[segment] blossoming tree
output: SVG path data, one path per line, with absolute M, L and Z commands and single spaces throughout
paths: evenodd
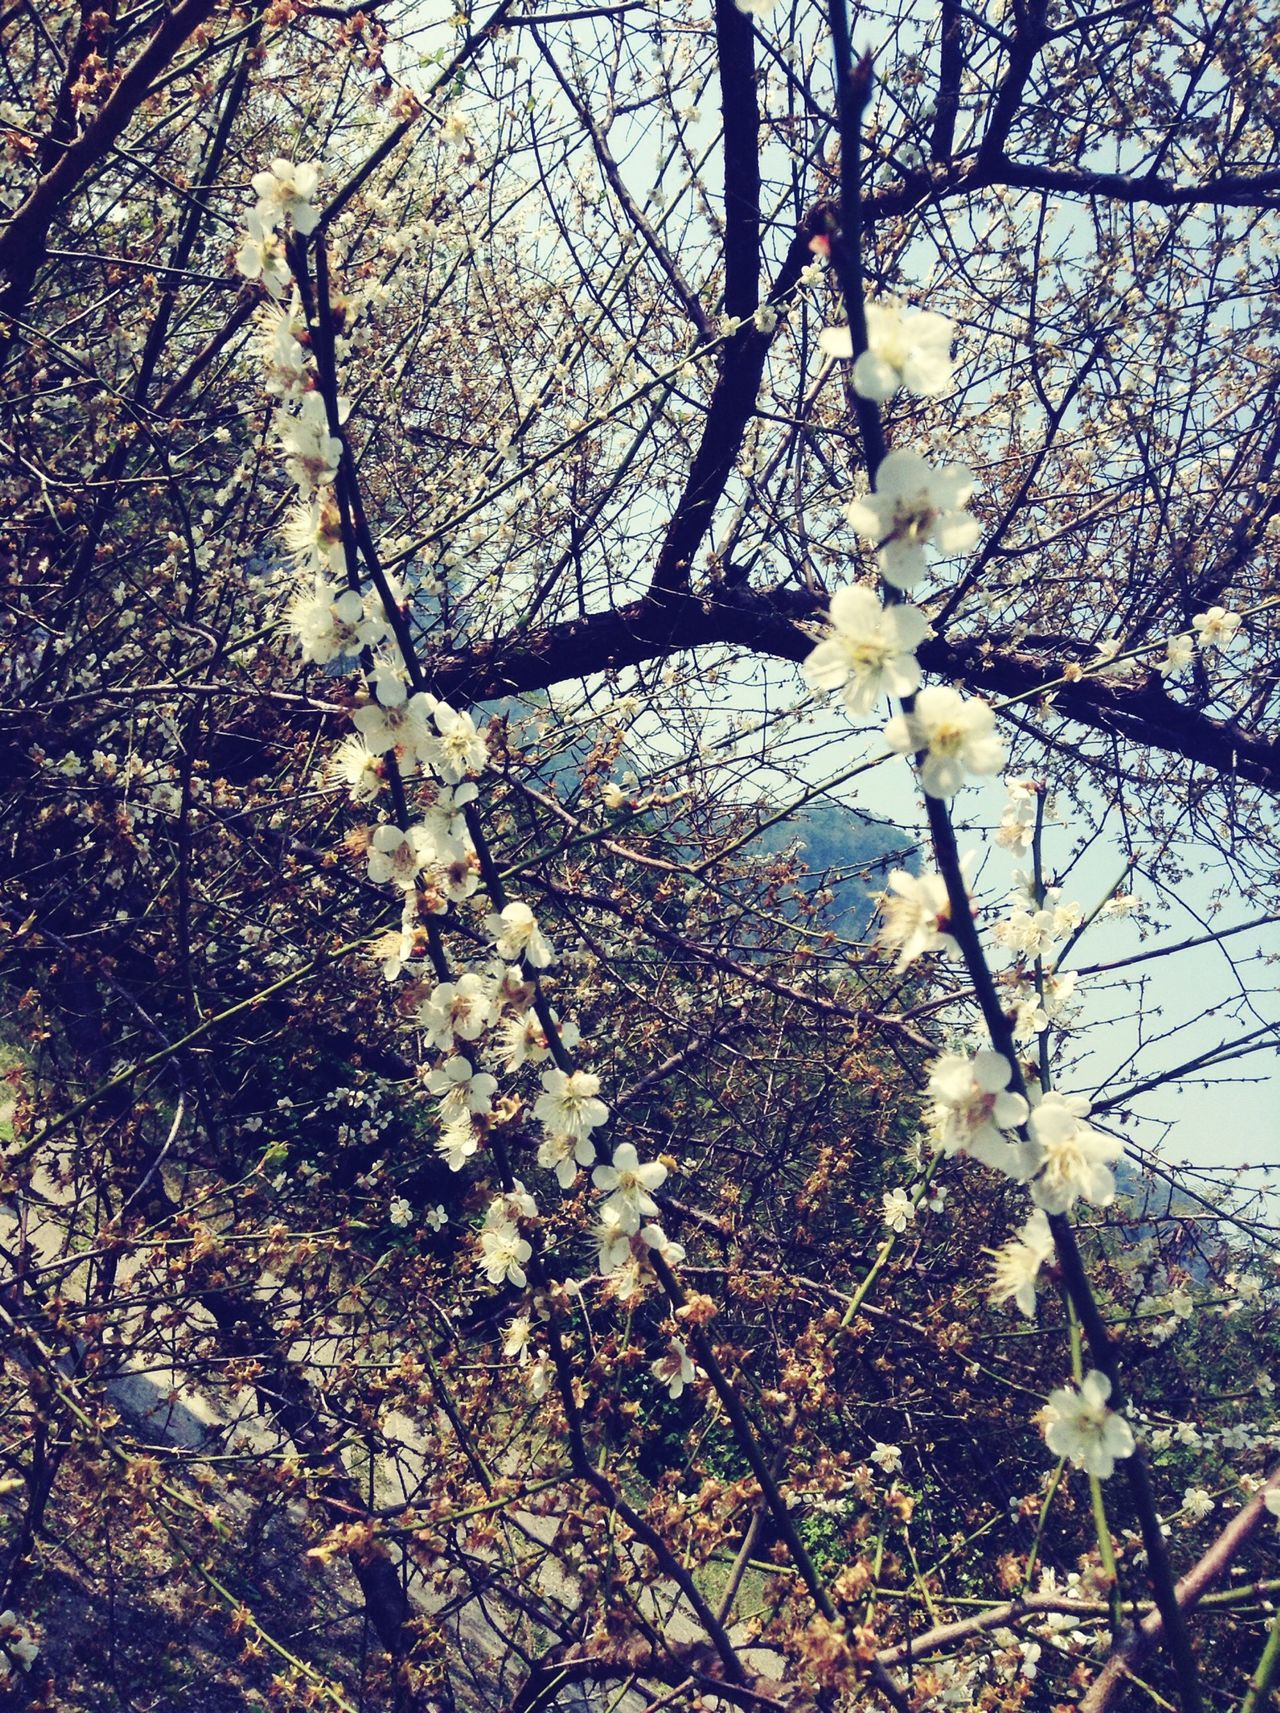
M 234 1706 L 891 1708 L 1265 1705 L 1277 1679 L 1274 1211 L 1257 1147 L 1204 1130 L 1261 1124 L 1256 1069 L 1274 1046 L 1275 719 L 1277 31 L 1251 7 L 897 4 L 849 18 L 844 0 L 497 0 L 495 6 L 143 3 L 0 13 L 6 91 L 0 251 L 4 613 L 3 1454 L 3 1693 L 43 1706 L 152 1706 L 199 1683 Z M 837 849 L 812 862 L 819 806 Z

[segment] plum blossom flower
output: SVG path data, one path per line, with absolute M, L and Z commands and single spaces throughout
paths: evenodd
M 604 1124 L 608 1116 L 608 1108 L 598 1097 L 600 1077 L 583 1070 L 567 1072 L 554 1068 L 543 1073 L 541 1080 L 544 1092 L 535 1103 L 534 1116 L 550 1132 L 580 1138 L 586 1137 L 591 1130 Z
M 966 775 L 983 776 L 999 772 L 1005 748 L 994 728 L 994 713 L 988 703 L 976 698 L 966 698 L 949 685 L 930 685 L 918 693 L 911 713 L 895 715 L 885 726 L 884 737 L 892 750 L 902 754 L 924 752 L 920 783 L 927 795 L 948 799 L 964 786 Z
M 554 961 L 554 949 L 539 928 L 532 909 L 523 902 L 513 901 L 506 904 L 500 912 L 489 916 L 486 923 L 487 931 L 495 941 L 498 956 L 512 963 L 522 958 L 534 969 L 544 969 Z
M 1042 958 L 1058 937 L 1057 922 L 1053 911 L 1042 908 L 1033 912 L 1018 908 L 1007 918 L 996 924 L 992 931 L 995 940 L 1016 954 L 1037 959 Z
M 319 392 L 311 391 L 303 394 L 297 413 L 282 417 L 277 425 L 289 475 L 304 497 L 309 498 L 316 488 L 331 485 L 337 473 L 343 451 L 341 439 L 331 434 L 325 401 Z
M 289 627 L 300 646 L 303 663 L 324 665 L 343 655 L 357 654 L 369 638 L 370 629 L 360 594 L 350 589 L 338 593 L 328 583 L 318 582 L 312 591 L 298 594 L 290 604 L 286 617 Z
M 486 1211 L 485 1226 L 499 1226 L 505 1223 L 516 1224 L 522 1219 L 531 1219 L 537 1216 L 537 1206 L 535 1198 L 527 1191 L 520 1179 L 513 1179 L 509 1189 L 500 1191 L 492 1198 Z
M 870 1454 L 870 1461 L 874 1463 L 887 1475 L 897 1474 L 902 1468 L 902 1449 L 896 1444 L 877 1441 L 873 1450 Z
M 958 949 L 950 930 L 950 904 L 945 882 L 937 873 L 915 876 L 898 868 L 889 873 L 887 890 L 878 898 L 882 925 L 877 941 L 880 946 L 898 954 L 895 973 L 901 973 L 917 958 L 929 952 L 944 951 L 953 955 Z
M 1110 1167 L 1123 1153 L 1123 1144 L 1083 1122 L 1091 1107 L 1084 1097 L 1049 1090 L 1031 1110 L 1027 1125 L 1032 1139 L 1028 1162 L 1035 1177 L 1031 1184 L 1032 1199 L 1048 1213 L 1068 1213 L 1079 1197 L 1101 1208 L 1109 1204 L 1115 1194 L 1115 1179 Z
M 1201 1521 L 1215 1509 L 1215 1501 L 1205 1488 L 1192 1486 L 1184 1491 L 1181 1509 L 1189 1524 Z
M 381 884 L 390 881 L 407 890 L 413 888 L 418 872 L 435 854 L 428 830 L 421 823 L 404 830 L 391 823 L 381 823 L 373 832 L 367 853 L 368 877 L 374 883 Z
M 413 761 L 429 763 L 435 752 L 437 741 L 430 725 L 436 700 L 427 692 L 415 692 L 397 704 L 389 706 L 375 700 L 353 711 L 352 721 L 371 751 L 379 754 L 394 753 L 398 761 Z
M 538 1401 L 545 1397 L 550 1388 L 554 1374 L 554 1368 L 550 1356 L 544 1351 L 537 1354 L 526 1374 L 526 1383 L 533 1400 Z
M 856 359 L 852 378 L 854 390 L 861 397 L 882 403 L 901 387 L 920 397 L 939 397 L 950 390 L 954 373 L 950 352 L 954 331 L 952 321 L 937 313 L 908 307 L 892 299 L 869 301 L 865 307 L 868 349 Z M 823 355 L 847 360 L 853 357 L 851 330 L 845 326 L 824 329 L 818 340 Z
M 266 226 L 256 211 L 250 211 L 246 218 L 246 233 L 236 257 L 237 272 L 248 280 L 260 280 L 267 292 L 275 299 L 282 299 L 289 286 L 291 276 L 283 244 L 273 230 Z
M 305 325 L 299 297 L 295 289 L 288 304 L 272 303 L 260 305 L 257 317 L 257 351 L 267 371 L 265 390 L 273 396 L 295 399 L 300 397 L 311 372 L 307 355 L 298 337 Z M 295 510 L 286 522 L 284 534 L 291 551 L 298 552 L 294 542 L 300 523 Z M 340 543 L 336 504 L 328 506 L 331 539 Z
M 1192 638 L 1185 635 L 1177 635 L 1169 639 L 1164 658 L 1156 663 L 1156 670 L 1164 676 L 1183 670 L 1192 663 L 1195 653 L 1195 644 Z
M 576 1138 L 570 1135 L 547 1134 L 539 1145 L 536 1162 L 545 1168 L 553 1170 L 562 1189 L 568 1190 L 575 1181 L 581 1168 L 591 1165 L 596 1159 L 595 1147 L 590 1138 Z
M 1225 649 L 1233 642 L 1243 622 L 1239 614 L 1229 611 L 1220 605 L 1215 605 L 1203 614 L 1196 615 L 1191 622 L 1197 634 L 1196 640 L 1201 649 Z
M 530 1316 L 518 1313 L 508 1324 L 504 1331 L 502 1353 L 504 1357 L 517 1359 L 522 1367 L 529 1362 L 529 1346 L 532 1324 Z
M 882 1198 L 884 1223 L 895 1233 L 900 1234 L 906 1231 L 907 1227 L 916 1220 L 916 1211 L 909 1193 L 900 1187 L 885 1193 Z
M 688 1355 L 685 1345 L 679 1340 L 672 1338 L 664 1355 L 650 1365 L 650 1371 L 659 1382 L 667 1387 L 669 1397 L 674 1400 L 681 1396 L 686 1385 L 693 1382 L 697 1374 L 697 1369 Z
M 344 787 L 353 803 L 366 804 L 374 801 L 381 791 L 384 779 L 382 758 L 372 753 L 358 734 L 350 734 L 341 740 L 325 766 L 324 776 L 327 781 Z
M 455 710 L 447 703 L 439 702 L 435 710 L 435 720 L 440 737 L 432 763 L 441 778 L 452 784 L 460 783 L 467 774 L 481 771 L 487 763 L 488 753 L 485 741 L 468 714 Z
M 441 1115 L 447 1122 L 465 1113 L 484 1114 L 489 1111 L 497 1086 L 496 1080 L 491 1074 L 479 1072 L 465 1056 L 456 1053 L 428 1074 L 426 1082 L 427 1091 L 441 1099 Z
M 686 1252 L 684 1246 L 668 1237 L 662 1227 L 654 1222 L 642 1227 L 640 1235 L 646 1246 L 657 1253 L 672 1268 L 680 1266 L 686 1258 Z
M 490 1283 L 496 1285 L 506 1282 L 523 1289 L 528 1283 L 524 1267 L 532 1254 L 531 1246 L 514 1225 L 504 1222 L 486 1226 L 480 1231 L 481 1265 Z
M 30 1630 L 13 1609 L 5 1609 L 0 1616 L 0 1687 L 12 1681 L 14 1664 L 24 1672 L 29 1671 L 39 1654 L 39 1646 Z
M 514 1073 L 527 1063 L 540 1063 L 548 1057 L 549 1046 L 541 1020 L 533 1009 L 510 1014 L 502 1020 L 499 1030 L 500 1047 L 504 1068 Z
M 399 1229 L 411 1224 L 413 1214 L 412 1206 L 405 1198 L 398 1196 L 392 1199 L 389 1208 L 388 1217 L 391 1224 Z
M 604 1275 L 610 1275 L 632 1258 L 633 1253 L 631 1240 L 633 1233 L 624 1228 L 624 1218 L 618 1207 L 606 1202 L 599 1208 L 599 1219 L 593 1234 L 597 1244 L 599 1270 Z
M 874 493 L 854 498 L 846 508 L 846 518 L 859 535 L 877 544 L 879 569 L 884 580 L 899 590 L 911 589 L 925 573 L 925 547 L 930 544 L 946 556 L 967 551 L 979 540 L 980 528 L 976 519 L 964 508 L 974 489 L 972 473 L 960 466 L 933 467 L 915 452 L 906 449 L 889 452 L 876 470 Z
M 423 822 L 431 831 L 440 861 L 452 862 L 471 852 L 472 848 L 463 811 L 477 797 L 477 788 L 472 782 L 440 788 L 434 801 L 423 814 Z
M 883 605 L 876 594 L 863 584 L 838 589 L 832 596 L 829 613 L 832 631 L 805 659 L 802 670 L 809 686 L 816 690 L 840 690 L 845 707 L 854 715 L 868 713 L 882 696 L 907 696 L 918 688 L 922 674 L 914 652 L 930 632 L 925 615 L 909 604 Z
M 437 1232 L 448 1223 L 448 1214 L 443 1205 L 438 1204 L 426 1212 L 425 1219 L 426 1223 L 433 1232 Z
M 462 1171 L 468 1159 L 476 1153 L 479 1145 L 479 1136 L 468 1112 L 462 1112 L 451 1117 L 445 1125 L 435 1144 L 436 1152 L 442 1157 L 449 1169 L 454 1172 Z
M 618 1217 L 619 1229 L 629 1234 L 638 1232 L 645 1217 L 658 1214 L 659 1209 L 649 1193 L 662 1185 L 667 1175 L 666 1167 L 657 1162 L 641 1163 L 634 1146 L 624 1142 L 615 1148 L 611 1164 L 598 1165 L 593 1172 L 593 1184 L 608 1195 L 603 1207 L 613 1209 Z
M 1031 847 L 1034 837 L 1038 792 L 1034 782 L 1027 780 L 1010 780 L 1008 784 L 1008 801 L 994 836 L 997 845 L 1023 856 Z
M 1099 1370 L 1090 1370 L 1078 1387 L 1066 1386 L 1054 1390 L 1041 1416 L 1046 1442 L 1050 1451 L 1102 1480 L 1113 1474 L 1115 1462 L 1131 1455 L 1135 1448 L 1134 1436 L 1123 1416 L 1107 1407 L 1112 1382 Z
M 1045 1213 L 1037 1207 L 1032 1212 L 1018 1235 L 993 1252 L 993 1275 L 988 1297 L 994 1305 L 1012 1299 L 1020 1311 L 1029 1318 L 1035 1318 L 1037 1284 L 1040 1268 L 1055 1256 L 1055 1246 Z
M 1025 1097 L 1008 1089 L 1013 1067 L 1003 1055 L 985 1048 L 971 1056 L 965 1053 L 943 1053 L 930 1067 L 928 1090 L 932 1104 L 926 1117 L 934 1147 L 949 1157 L 961 1152 L 1011 1176 L 1020 1176 L 1021 1148 L 1005 1134 L 1026 1122 L 1029 1108 Z
M 273 230 L 289 218 L 298 234 L 306 235 L 313 232 L 320 216 L 311 203 L 318 188 L 320 167 L 316 162 L 297 164 L 279 156 L 270 163 L 269 169 L 253 175 L 251 183 L 258 198 L 255 213 L 264 226 Z
M 475 972 L 466 972 L 457 981 L 438 984 L 414 1015 L 430 1046 L 445 1052 L 453 1047 L 455 1038 L 468 1042 L 477 1040 L 495 1019 L 491 985 Z

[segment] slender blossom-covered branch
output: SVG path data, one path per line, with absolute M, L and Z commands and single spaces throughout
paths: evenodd
M 840 231 L 831 248 L 845 300 L 855 358 L 867 350 L 860 254 L 861 213 L 858 168 L 862 108 L 868 95 L 870 68 L 865 60 L 855 73 L 850 50 L 845 0 L 831 0 L 830 11 L 840 102 L 842 165 Z M 950 905 L 950 929 L 968 971 L 992 1045 L 1010 1066 L 1010 1086 L 1026 1096 L 1017 1049 L 972 913 L 953 824 L 945 799 L 926 793 L 926 812 L 937 868 L 945 882 Z M 1143 1454 L 1137 1447 L 1126 1461 L 1126 1471 L 1147 1554 L 1151 1582 L 1186 1713 L 1202 1713 L 1203 1704 L 1195 1660 L 1177 1596 L 1163 1532 Z M 1113 1406 L 1121 1411 L 1125 1404 L 1117 1347 L 1100 1313 L 1070 1222 L 1060 1212 L 1049 1217 L 1067 1293 L 1084 1329 L 1094 1362 L 1110 1383 Z M 858 412 L 868 473 L 873 483 L 886 447 L 875 402 L 860 399 Z M 1040 14 L 1034 6 L 1024 17 L 1027 57 L 1026 68 L 1011 67 L 1009 83 L 1029 72 Z M 907 696 L 901 705 L 909 718 L 916 699 Z M 900 600 L 896 590 L 885 587 L 886 600 Z

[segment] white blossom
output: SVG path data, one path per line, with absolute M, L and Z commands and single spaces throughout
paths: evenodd
M 0 1643 L 4 1648 L 0 1653 L 0 1687 L 12 1681 L 12 1664 L 16 1664 L 23 1672 L 29 1671 L 39 1654 L 39 1646 L 29 1628 L 13 1609 L 6 1609 L 0 1613 Z
M 291 275 L 283 244 L 276 234 L 265 225 L 255 210 L 246 216 L 246 233 L 236 257 L 237 271 L 247 280 L 260 280 L 272 298 L 281 299 L 289 287 Z
M 598 1165 L 593 1172 L 593 1182 L 596 1188 L 608 1194 L 604 1206 L 616 1212 L 620 1230 L 630 1233 L 638 1232 L 645 1217 L 658 1214 L 659 1210 L 650 1193 L 662 1185 L 667 1175 L 666 1167 L 657 1162 L 641 1163 L 633 1144 L 623 1143 L 615 1148 L 611 1164 Z
M 1195 656 L 1195 645 L 1193 639 L 1185 635 L 1170 637 L 1164 658 L 1156 663 L 1156 670 L 1163 675 L 1168 675 L 1184 669 L 1191 664 Z
M 476 1153 L 479 1145 L 479 1136 L 468 1112 L 460 1112 L 449 1118 L 435 1144 L 436 1151 L 443 1159 L 452 1172 L 462 1171 L 467 1160 Z
M 1031 1110 L 1027 1125 L 1031 1136 L 1030 1163 L 1035 1176 L 1030 1190 L 1036 1204 L 1050 1213 L 1068 1213 L 1080 1197 L 1098 1207 L 1107 1206 L 1115 1195 L 1115 1179 L 1110 1167 L 1123 1153 L 1123 1143 L 1098 1131 L 1083 1121 L 1091 1109 L 1087 1098 L 1048 1091 Z
M 517 1358 L 521 1366 L 526 1365 L 529 1359 L 529 1344 L 532 1325 L 529 1315 L 519 1314 L 512 1319 L 504 1330 L 502 1353 L 505 1358 Z
M 1181 1509 L 1190 1523 L 1202 1521 L 1215 1509 L 1215 1500 L 1203 1487 L 1190 1486 L 1184 1491 Z
M 319 487 L 331 485 L 336 476 L 342 454 L 342 441 L 330 433 L 327 409 L 320 392 L 311 391 L 304 394 L 296 414 L 282 416 L 277 423 L 277 430 L 286 458 L 286 469 L 304 497 L 308 497 Z
M 488 1073 L 479 1072 L 465 1056 L 458 1054 L 447 1059 L 443 1065 L 432 1070 L 426 1078 L 427 1090 L 441 1100 L 441 1116 L 447 1122 L 465 1113 L 484 1114 L 489 1111 L 497 1086 L 496 1079 Z
M 390 881 L 405 889 L 411 889 L 420 870 L 434 856 L 434 847 L 428 830 L 421 823 L 404 830 L 390 823 L 383 823 L 374 829 L 367 853 L 368 877 L 372 882 L 380 884 Z
M 524 1267 L 532 1255 L 532 1247 L 514 1225 L 504 1222 L 486 1226 L 480 1231 L 481 1264 L 490 1283 L 495 1285 L 507 1282 L 521 1289 L 528 1283 Z
M 916 1211 L 909 1193 L 900 1187 L 884 1193 L 882 1200 L 884 1222 L 891 1231 L 900 1234 L 906 1231 L 907 1227 L 916 1220 Z
M 1016 954 L 1037 959 L 1042 958 L 1058 937 L 1057 920 L 1053 911 L 1042 908 L 1033 912 L 1019 909 L 993 927 L 992 933 L 995 940 Z
M 403 1228 L 411 1223 L 413 1215 L 412 1205 L 404 1198 L 397 1196 L 392 1199 L 389 1208 L 388 1217 L 391 1224 L 399 1228 Z
M 1111 1392 L 1111 1382 L 1101 1371 L 1091 1370 L 1078 1387 L 1066 1386 L 1053 1390 L 1042 1415 L 1046 1443 L 1051 1451 L 1092 1475 L 1105 1479 L 1113 1473 L 1115 1462 L 1132 1454 L 1136 1446 L 1132 1432 L 1124 1417 L 1109 1408 L 1107 1402 Z
M 680 1397 L 686 1385 L 692 1383 L 696 1376 L 697 1370 L 682 1342 L 674 1338 L 669 1341 L 667 1353 L 651 1364 L 651 1372 L 659 1382 L 667 1387 L 669 1397 L 674 1400 Z
M 288 217 L 299 234 L 308 235 L 314 230 L 319 218 L 318 211 L 311 205 L 319 184 L 319 163 L 296 164 L 284 158 L 275 158 L 268 169 L 253 175 L 251 182 L 258 199 L 255 212 L 265 227 L 275 229 Z
M 884 738 L 894 752 L 904 754 L 924 752 L 920 781 L 926 794 L 939 798 L 950 798 L 964 785 L 966 775 L 983 776 L 997 773 L 1003 761 L 1004 746 L 994 727 L 994 712 L 986 702 L 976 698 L 966 698 L 949 685 L 930 685 L 918 693 L 912 713 L 895 715 L 885 726 Z
M 944 951 L 953 955 L 958 949 L 950 930 L 950 904 L 945 881 L 937 873 L 915 876 L 904 870 L 897 869 L 890 872 L 886 891 L 880 895 L 878 903 L 883 922 L 876 944 L 898 954 L 894 973 L 900 973 L 919 957 L 929 952 Z
M 906 696 L 917 690 L 922 675 L 914 652 L 930 633 L 926 616 L 910 604 L 883 605 L 874 591 L 860 584 L 838 589 L 832 596 L 829 612 L 832 631 L 805 659 L 802 669 L 807 683 L 815 690 L 841 690 L 843 703 L 853 715 L 866 714 L 883 696 Z
M 897 1444 L 877 1441 L 871 1454 L 869 1460 L 874 1463 L 887 1475 L 897 1474 L 902 1468 L 902 1450 Z
M 431 1047 L 444 1051 L 452 1050 L 455 1038 L 470 1042 L 479 1039 L 495 1018 L 491 985 L 475 972 L 466 972 L 455 982 L 439 983 L 416 1011 L 415 1020 Z
M 430 723 L 436 704 L 433 696 L 421 691 L 408 695 L 402 702 L 389 706 L 376 701 L 356 709 L 352 715 L 352 721 L 370 750 L 378 754 L 394 753 L 398 761 L 429 764 L 437 749 L 437 740 Z
M 591 1165 L 596 1157 L 595 1147 L 589 1137 L 584 1138 L 561 1134 L 547 1134 L 541 1141 L 537 1155 L 537 1163 L 545 1168 L 553 1170 L 562 1189 L 568 1190 L 575 1181 L 581 1168 Z
M 930 544 L 946 556 L 967 551 L 975 545 L 981 532 L 977 520 L 965 508 L 975 486 L 971 472 L 960 466 L 932 467 L 917 453 L 906 449 L 889 452 L 876 470 L 874 493 L 853 499 L 846 508 L 846 517 L 856 532 L 877 545 L 879 570 L 886 582 L 903 591 L 912 588 L 926 572 L 925 547 Z
M 595 1074 L 581 1070 L 566 1072 L 554 1067 L 543 1073 L 541 1080 L 544 1091 L 534 1105 L 534 1117 L 552 1133 L 562 1133 L 577 1138 L 587 1136 L 591 1130 L 604 1124 L 608 1116 L 608 1108 L 598 1097 L 600 1079 Z
M 920 397 L 939 397 L 950 390 L 954 376 L 950 352 L 954 331 L 952 322 L 939 314 L 905 306 L 892 299 L 869 301 L 865 306 L 868 347 L 855 362 L 852 379 L 855 392 L 869 400 L 882 403 L 901 387 Z M 853 357 L 851 330 L 847 326 L 824 329 L 818 341 L 823 355 L 847 360 Z
M 1191 622 L 1197 634 L 1195 638 L 1202 649 L 1227 648 L 1234 641 L 1243 620 L 1239 614 L 1229 611 L 1220 605 L 1215 605 L 1202 614 L 1196 615 Z
M 487 931 L 495 941 L 498 955 L 509 962 L 523 958 L 533 969 L 544 969 L 553 962 L 555 955 L 552 945 L 542 933 L 531 908 L 525 903 L 513 901 L 506 904 L 500 913 L 489 915 L 486 923 Z
M 448 703 L 440 702 L 435 709 L 435 719 L 439 735 L 439 741 L 432 763 L 443 780 L 455 784 L 461 782 L 467 774 L 481 771 L 487 763 L 487 745 L 468 714 L 454 710 Z
M 993 1252 L 993 1276 L 988 1299 L 995 1305 L 1011 1299 L 1027 1318 L 1035 1318 L 1037 1282 L 1041 1267 L 1055 1256 L 1055 1246 L 1045 1213 L 1037 1207 L 1032 1212 L 1018 1235 Z
M 351 734 L 340 741 L 325 767 L 325 777 L 336 784 L 344 785 L 351 800 L 356 803 L 368 803 L 374 801 L 380 793 L 383 783 L 382 758 L 372 753 L 358 734 Z
M 1021 1176 L 1022 1149 L 1005 1134 L 1026 1122 L 1029 1107 L 1023 1096 L 1007 1088 L 1013 1071 L 1007 1058 L 986 1048 L 971 1056 L 965 1053 L 944 1053 L 930 1065 L 928 1089 L 932 1104 L 926 1117 L 934 1147 L 949 1157 L 961 1152 L 1011 1176 Z

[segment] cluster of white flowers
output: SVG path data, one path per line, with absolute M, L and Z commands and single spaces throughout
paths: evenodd
M 927 617 L 915 607 L 893 600 L 882 604 L 870 589 L 855 585 L 835 592 L 829 607 L 830 634 L 805 658 L 804 673 L 813 690 L 838 691 L 851 714 L 867 714 L 884 695 L 916 699 L 886 725 L 885 736 L 892 751 L 921 755 L 921 784 L 927 795 L 952 797 L 969 777 L 998 773 L 1004 754 L 989 704 L 938 684 L 918 691 L 922 672 L 915 652 L 930 634 Z M 893 592 L 910 590 L 925 576 L 927 547 L 947 556 L 969 552 L 979 540 L 979 523 L 966 508 L 975 486 L 972 473 L 960 466 L 934 467 L 911 449 L 887 452 L 875 472 L 873 491 L 850 500 L 845 517 L 856 532 L 874 544 L 880 576 Z M 857 357 L 852 375 L 855 392 L 880 402 L 902 387 L 922 397 L 936 397 L 950 389 L 952 325 L 945 317 L 887 302 L 866 304 L 868 349 Z M 852 333 L 848 327 L 825 329 L 820 347 L 829 358 L 853 357 Z
M 1025 855 L 1032 846 L 1037 815 L 1037 805 L 1040 792 L 1034 781 L 1023 779 L 1007 781 L 1007 802 L 994 837 L 997 844 L 1019 855 Z
M 289 220 L 297 233 L 305 236 L 314 231 L 320 216 L 313 202 L 319 185 L 319 163 L 295 164 L 284 158 L 276 158 L 267 170 L 254 174 L 251 182 L 258 199 L 246 218 L 246 235 L 237 256 L 237 269 L 245 279 L 260 281 L 273 298 L 281 298 L 288 291 L 291 277 L 280 229 Z
M 0 1686 L 12 1684 L 16 1668 L 24 1673 L 29 1671 L 41 1651 L 31 1630 L 12 1608 L 0 1612 Z

